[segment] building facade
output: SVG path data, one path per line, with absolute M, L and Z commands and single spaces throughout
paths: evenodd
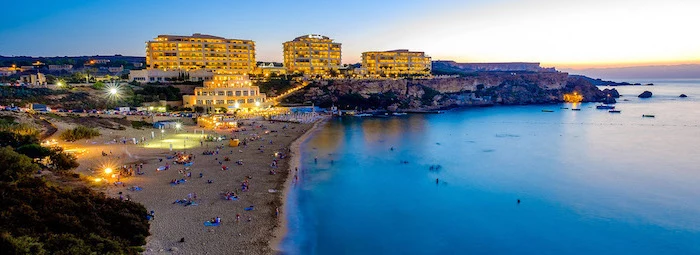
M 266 95 L 260 92 L 258 87 L 253 85 L 247 75 L 221 74 L 215 74 L 213 79 L 204 83 L 204 87 L 195 88 L 194 95 L 183 95 L 183 106 L 188 108 L 203 107 L 211 112 L 221 108 L 226 108 L 230 113 L 239 109 L 246 110 L 254 110 L 266 106 Z
M 252 40 L 232 39 L 195 33 L 191 36 L 161 35 L 146 43 L 146 62 L 147 68 L 152 69 L 173 70 L 171 69 L 192 70 L 200 69 L 217 70 L 223 70 L 228 73 L 241 74 L 247 74 L 252 73 L 256 66 L 255 55 L 255 44 Z
M 296 38 L 283 44 L 284 60 L 284 65 L 287 69 L 289 73 L 302 73 L 306 75 L 319 75 L 323 76 L 331 74 L 332 70 L 337 70 L 341 65 L 341 43 L 334 42 L 329 37 L 318 35 L 304 35 Z
M 423 52 L 415 52 L 403 49 L 402 50 L 382 51 L 374 51 L 362 53 L 362 67 L 366 69 L 369 76 L 376 77 L 390 77 L 416 75 L 428 76 L 431 72 L 431 58 Z
M 214 75 L 213 71 L 205 70 L 206 69 L 190 70 L 191 71 L 176 69 L 167 70 L 155 69 L 144 69 L 140 70 L 133 70 L 129 71 L 129 81 L 133 81 L 141 83 L 169 83 L 185 81 L 189 81 L 193 82 L 200 81 L 206 81 L 211 80 Z

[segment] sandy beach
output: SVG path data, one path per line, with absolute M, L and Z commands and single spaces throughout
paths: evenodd
M 185 126 L 181 131 L 167 130 L 161 139 L 158 129 L 100 130 L 101 136 L 92 140 L 61 144 L 65 149 L 78 151 L 80 167 L 76 171 L 91 180 L 102 179 L 95 185 L 110 196 L 128 199 L 143 204 L 148 211 L 154 211 L 154 218 L 151 222 L 150 235 L 144 248 L 144 254 L 274 254 L 286 230 L 283 215 L 283 197 L 293 178 L 288 171 L 298 166 L 299 144 L 308 137 L 313 127 L 317 127 L 322 120 L 312 124 L 260 121 L 243 121 L 246 131 L 206 130 L 206 135 L 224 135 L 247 141 L 245 146 L 229 147 L 228 140 L 217 142 L 200 142 L 201 129 L 193 126 Z M 116 168 L 143 163 L 143 175 L 115 177 L 104 173 L 104 167 Z M 193 165 L 188 167 L 174 163 L 175 158 L 167 158 L 177 152 L 193 155 Z M 220 216 L 221 225 L 210 227 L 203 223 Z M 122 144 L 122 138 L 140 140 L 142 136 L 146 142 Z M 233 192 L 238 196 L 238 200 L 227 200 L 224 195 L 228 192 Z M 60 132 L 73 124 L 56 123 Z M 173 203 L 177 200 L 191 200 L 192 205 Z M 248 191 L 242 191 L 242 182 L 248 180 Z M 157 171 L 158 167 L 169 165 L 169 170 Z M 170 184 L 171 180 L 186 180 L 180 184 Z M 206 151 L 216 152 L 218 147 L 218 154 L 202 155 Z M 271 165 L 276 158 L 277 166 Z M 171 143 L 174 151 L 169 151 Z M 139 187 L 138 192 L 132 187 Z M 271 170 L 277 171 L 273 176 Z

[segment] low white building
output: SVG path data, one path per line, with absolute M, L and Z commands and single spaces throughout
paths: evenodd
M 71 71 L 73 69 L 73 65 L 48 65 L 48 69 L 51 71 L 62 71 L 60 70 Z
M 214 73 L 210 71 L 202 69 L 188 71 L 182 70 L 172 70 L 150 69 L 144 69 L 140 70 L 131 70 L 129 74 L 129 81 L 135 81 L 141 83 L 170 83 L 180 81 L 206 81 L 211 80 L 214 75 Z

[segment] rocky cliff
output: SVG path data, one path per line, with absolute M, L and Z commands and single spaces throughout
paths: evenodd
M 314 82 L 301 91 L 287 98 L 284 103 L 308 103 L 312 102 L 322 107 L 336 105 L 342 109 L 405 110 L 426 110 L 460 106 L 501 104 L 505 105 L 563 103 L 563 94 L 576 92 L 583 96 L 584 102 L 601 102 L 606 99 L 607 94 L 601 91 L 587 79 L 570 76 L 566 73 L 554 72 L 526 72 L 520 73 L 498 72 L 477 72 L 470 75 L 428 79 L 370 80 L 328 80 Z

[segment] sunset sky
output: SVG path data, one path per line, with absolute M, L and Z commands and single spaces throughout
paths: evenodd
M 161 34 L 189 35 L 193 33 L 203 33 L 230 38 L 251 39 L 256 41 L 257 61 L 282 61 L 282 43 L 301 35 L 314 33 L 328 36 L 343 44 L 343 63 L 359 63 L 361 51 L 407 49 L 424 51 L 435 60 L 454 60 L 460 62 L 491 62 L 524 61 L 542 62 L 543 66 L 555 66 L 565 68 L 621 66 L 662 64 L 700 63 L 700 33 L 696 27 L 700 22 L 700 0 L 588 0 L 584 1 L 562 0 L 423 0 L 387 0 L 323 1 L 319 0 L 215 1 L 178 1 L 97 0 L 91 1 L 70 0 L 58 1 L 40 0 L 36 1 L 9 1 L 2 4 L 4 11 L 0 18 L 0 55 L 62 56 L 110 54 L 145 56 L 145 42 Z

